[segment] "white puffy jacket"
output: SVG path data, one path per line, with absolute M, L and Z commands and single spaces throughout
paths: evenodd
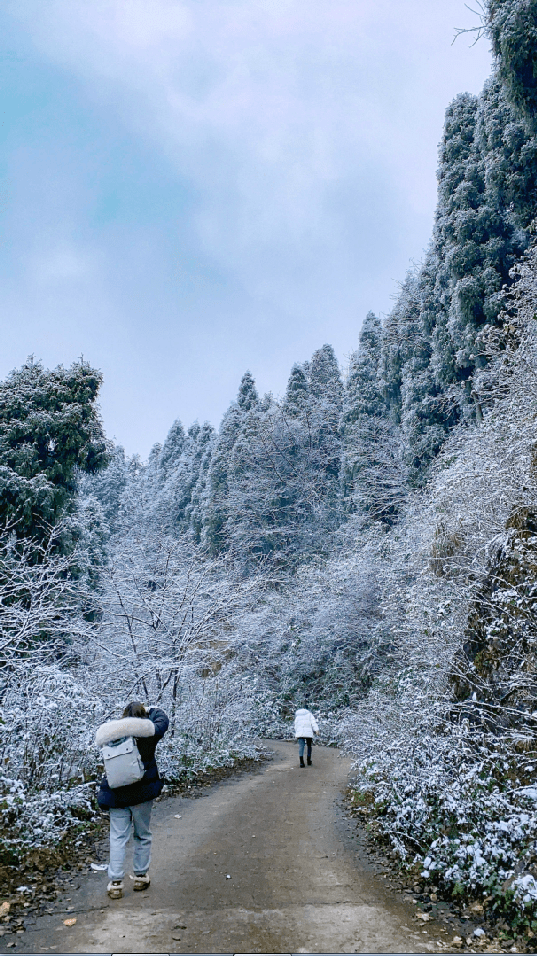
M 313 733 L 318 731 L 318 724 L 310 711 L 305 708 L 301 708 L 296 711 L 294 725 L 294 734 L 296 738 L 303 737 L 313 737 Z

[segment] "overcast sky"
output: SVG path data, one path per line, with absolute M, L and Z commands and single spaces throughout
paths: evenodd
M 83 356 L 105 373 L 101 404 L 107 434 L 145 458 L 153 442 L 162 441 L 173 420 L 208 419 L 217 425 L 248 367 L 262 391 L 283 392 L 292 365 L 330 341 L 343 365 L 356 347 L 360 325 L 368 310 L 386 314 L 411 262 L 420 260 L 430 237 L 436 194 L 437 149 L 447 104 L 458 92 L 479 92 L 490 69 L 489 45 L 462 37 L 452 46 L 454 27 L 474 27 L 477 18 L 459 0 L 35 0 L 4 0 L 0 13 L 2 106 L 0 298 L 4 329 L 0 378 L 33 354 L 49 367 Z

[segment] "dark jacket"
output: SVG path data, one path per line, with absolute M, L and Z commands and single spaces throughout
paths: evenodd
M 103 776 L 97 798 L 99 806 L 104 810 L 133 806 L 153 799 L 161 793 L 163 786 L 163 782 L 159 777 L 155 756 L 156 745 L 164 735 L 169 725 L 169 719 L 163 711 L 157 708 L 149 708 L 148 717 L 155 727 L 155 732 L 153 736 L 135 738 L 145 769 L 145 773 L 141 780 L 127 786 L 113 789 L 109 787 L 106 776 Z

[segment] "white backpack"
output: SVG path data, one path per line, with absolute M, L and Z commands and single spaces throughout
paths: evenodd
M 135 740 L 131 735 L 111 741 L 102 747 L 102 752 L 106 777 L 109 787 L 113 789 L 129 785 L 142 779 L 145 772 L 144 765 Z

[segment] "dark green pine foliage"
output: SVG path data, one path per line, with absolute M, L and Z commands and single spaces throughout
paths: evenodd
M 0 522 L 13 528 L 18 537 L 46 538 L 49 529 L 73 506 L 80 472 L 96 473 L 108 464 L 108 453 L 96 403 L 102 375 L 82 361 L 66 369 L 60 366 L 52 371 L 45 370 L 41 363 L 30 360 L 21 369 L 13 371 L 0 386 Z
M 497 73 L 486 83 L 480 98 L 464 94 L 456 98 L 447 110 L 444 133 L 439 153 L 438 198 L 433 240 L 422 267 L 408 275 L 397 302 L 384 326 L 381 368 L 385 396 L 393 420 L 400 422 L 406 447 L 405 458 L 411 479 L 420 483 L 425 478 L 428 467 L 454 423 L 479 415 L 478 391 L 486 388 L 485 360 L 480 342 L 487 329 L 502 322 L 506 289 L 512 281 L 510 271 L 528 246 L 536 210 L 537 180 L 537 140 L 521 116 L 510 103 Z
M 527 189 L 532 187 L 527 155 L 521 155 L 526 139 L 505 98 L 497 80 L 493 78 L 487 83 L 476 107 L 473 143 L 467 144 L 468 128 L 464 130 L 465 150 L 458 149 L 461 136 L 459 118 L 470 98 L 460 98 L 450 109 L 440 156 L 438 209 L 436 220 L 435 239 L 440 266 L 438 280 L 440 296 L 448 314 L 448 327 L 453 349 L 453 366 L 444 369 L 444 376 L 454 382 L 464 383 L 462 393 L 470 399 L 472 373 L 480 364 L 476 342 L 477 335 L 484 325 L 497 323 L 505 302 L 502 289 L 510 281 L 509 270 L 525 249 L 528 239 L 523 227 L 519 207 L 528 201 Z M 531 181 L 521 190 L 521 165 L 525 166 Z
M 181 422 L 176 420 L 171 427 L 159 454 L 158 461 L 158 479 L 160 483 L 164 483 L 171 473 L 178 465 L 186 440 L 184 429 Z
M 498 75 L 508 97 L 515 109 L 533 130 L 537 123 L 537 0 L 487 0 L 486 6 L 488 29 L 492 42 L 492 50 L 497 62 Z
M 181 527 L 190 528 L 196 543 L 201 544 L 204 522 L 204 504 L 207 498 L 208 481 L 213 451 L 216 441 L 216 434 L 210 423 L 206 422 L 201 427 L 196 423 L 189 429 L 188 440 L 193 443 L 188 445 L 182 460 L 184 460 L 184 479 L 180 486 L 182 490 L 182 497 L 176 497 L 176 514 Z M 189 453 L 188 459 L 186 453 L 187 449 Z M 184 512 L 184 522 L 181 520 Z
M 282 407 L 284 414 L 293 417 L 297 417 L 304 413 L 309 400 L 308 367 L 299 364 L 295 364 L 291 371 Z
M 80 482 L 80 491 L 82 496 L 86 495 L 96 498 L 100 504 L 104 518 L 111 531 L 115 531 L 117 527 L 123 495 L 125 491 L 127 480 L 127 466 L 124 448 L 120 446 L 109 446 L 109 462 L 106 468 L 92 475 L 82 475 Z
M 438 172 L 439 188 L 434 237 L 421 268 L 408 272 L 393 310 L 384 323 L 379 375 L 392 422 L 400 425 L 405 449 L 404 458 L 411 482 L 419 482 L 445 439 L 448 429 L 460 418 L 460 386 L 455 387 L 457 343 L 454 339 L 454 325 L 452 309 L 457 272 L 460 237 L 455 236 L 462 211 L 468 208 L 468 194 L 476 190 L 475 132 L 476 128 L 477 99 L 466 94 L 456 98 L 447 111 Z
M 478 100 L 468 96 L 458 97 L 447 112 L 445 133 L 440 152 L 438 205 L 435 228 L 435 247 L 438 260 L 436 295 L 442 310 L 437 321 L 442 330 L 445 320 L 448 337 L 436 335 L 436 372 L 439 385 L 459 406 L 458 418 L 474 414 L 473 375 L 485 365 L 480 353 L 479 340 L 484 327 L 499 324 L 506 300 L 504 291 L 511 283 L 510 270 L 527 248 L 532 220 L 536 212 L 537 143 L 509 104 L 498 76 L 494 75 L 486 84 Z
M 202 540 L 212 554 L 216 554 L 226 548 L 229 542 L 226 528 L 229 514 L 230 470 L 234 447 L 245 421 L 246 415 L 258 404 L 259 400 L 254 380 L 251 374 L 248 370 L 242 378 L 236 402 L 232 403 L 223 418 L 210 462 L 203 512 L 203 525 Z
M 501 211 L 503 219 L 509 225 L 504 227 L 515 254 L 527 247 L 527 232 L 537 212 L 537 141 L 535 133 L 529 130 L 522 116 L 510 105 L 504 89 L 496 74 L 485 84 L 477 117 L 476 136 L 483 159 L 482 172 L 487 203 L 490 208 Z M 509 229 L 523 230 L 523 235 L 511 237 Z M 508 246 L 507 255 L 512 254 Z
M 483 321 L 483 284 L 480 272 L 482 253 L 480 246 L 484 238 L 483 221 L 483 184 L 475 139 L 478 102 L 476 97 L 464 94 L 457 97 L 447 109 L 443 137 L 439 150 L 438 185 L 438 201 L 435 221 L 434 240 L 437 268 L 435 289 L 437 302 L 440 310 L 442 331 L 448 333 L 437 342 L 436 370 L 440 385 L 445 392 L 454 382 L 469 378 L 473 364 L 469 358 L 475 346 L 470 342 L 469 331 Z
M 371 311 L 366 317 L 360 333 L 359 348 L 351 357 L 343 404 L 342 429 L 344 453 L 341 477 L 343 499 L 346 512 L 357 512 L 388 524 L 396 519 L 406 493 L 406 470 L 403 463 L 400 429 L 393 420 L 386 400 L 382 374 L 383 329 L 380 321 Z

